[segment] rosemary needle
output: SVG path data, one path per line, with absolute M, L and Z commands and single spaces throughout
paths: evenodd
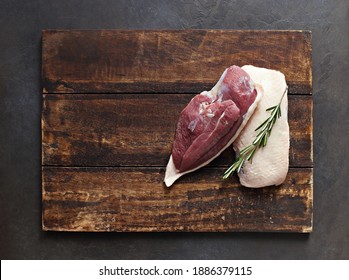
M 268 118 L 255 129 L 255 131 L 260 130 L 252 144 L 244 148 L 240 151 L 239 155 L 235 160 L 231 166 L 226 170 L 223 176 L 223 179 L 226 179 L 232 174 L 236 171 L 238 173 L 241 169 L 245 161 L 252 161 L 253 156 L 258 148 L 261 148 L 266 146 L 273 127 L 277 119 L 281 117 L 281 103 L 285 94 L 286 94 L 288 87 L 286 86 L 285 90 L 278 104 L 265 110 L 267 111 L 271 111 L 270 117 Z

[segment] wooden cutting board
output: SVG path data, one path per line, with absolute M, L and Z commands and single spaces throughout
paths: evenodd
M 312 232 L 313 165 L 312 152 L 312 98 L 311 33 L 307 31 L 251 31 L 213 30 L 129 31 L 123 30 L 79 31 L 52 30 L 43 32 L 42 59 L 43 104 L 42 111 L 42 230 L 65 231 L 270 231 Z M 286 181 L 281 186 L 258 189 L 250 189 L 240 186 L 236 175 L 226 181 L 222 181 L 222 175 L 233 159 L 232 149 L 227 150 L 207 167 L 182 177 L 172 188 L 166 188 L 163 183 L 165 169 L 171 150 L 177 120 L 180 112 L 195 94 L 208 90 L 216 83 L 225 68 L 233 64 L 241 66 L 247 64 L 280 70 L 285 74 L 289 88 L 289 119 L 291 139 L 289 172 Z

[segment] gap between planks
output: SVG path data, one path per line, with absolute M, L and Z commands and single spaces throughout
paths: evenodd
M 102 92 L 76 92 L 72 93 L 68 92 L 63 92 L 55 93 L 47 92 L 43 93 L 43 96 L 48 95 L 77 95 L 81 94 L 86 95 L 104 95 L 129 94 L 131 95 L 136 94 L 146 95 L 163 94 L 171 94 L 192 95 L 200 94 L 202 91 L 209 90 L 209 86 L 205 89 L 204 89 L 200 92 L 195 93 L 185 92 L 166 92 L 164 91 L 160 93 L 152 92 Z M 288 92 L 287 96 L 310 96 L 309 93 Z
M 88 165 L 80 165 L 82 166 L 74 165 L 75 166 L 67 165 L 42 165 L 42 167 L 59 168 L 121 168 L 162 168 L 166 169 L 166 166 L 158 165 L 145 166 L 139 165 L 129 165 L 117 166 L 109 165 L 111 166 L 105 165 L 100 165 L 102 166 L 96 165 L 92 166 Z M 289 169 L 313 169 L 313 166 L 290 166 Z M 228 168 L 229 166 L 223 167 L 225 166 L 205 166 L 204 168 L 212 169 L 221 168 Z

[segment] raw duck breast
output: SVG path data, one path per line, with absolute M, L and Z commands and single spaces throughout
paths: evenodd
M 277 119 L 269 137 L 266 147 L 257 149 L 253 157 L 252 161 L 245 162 L 242 168 L 238 174 L 241 184 L 247 187 L 256 188 L 274 185 L 279 185 L 284 182 L 288 171 L 289 161 L 289 127 L 287 117 L 288 103 L 287 94 L 286 92 L 281 104 L 281 117 Z M 287 88 L 285 77 L 281 72 L 273 70 L 246 65 L 242 67 L 250 76 L 254 81 L 262 86 L 264 91 L 263 96 L 251 118 L 234 143 L 234 149 L 237 154 L 245 147 L 251 144 L 256 137 L 257 133 L 255 130 L 262 122 L 270 116 L 270 111 L 268 112 L 265 110 L 280 103 L 283 94 Z
M 222 153 L 221 152 L 231 145 L 247 122 L 254 111 L 263 93 L 262 87 L 255 83 L 246 72 L 237 66 L 231 66 L 225 70 L 217 84 L 209 91 L 205 91 L 195 96 L 181 113 L 177 124 L 176 133 L 171 156 L 166 169 L 165 179 L 164 180 L 167 187 L 171 186 L 177 179 L 183 175 L 196 170 L 206 165 Z

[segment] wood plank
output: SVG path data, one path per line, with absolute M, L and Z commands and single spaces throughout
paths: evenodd
M 241 66 L 247 64 L 279 70 L 286 75 L 290 93 L 310 94 L 312 90 L 311 51 L 311 33 L 307 31 L 274 31 L 194 30 L 105 30 L 83 31 L 48 30 L 43 32 L 42 61 L 43 93 L 111 93 L 120 92 L 124 93 L 145 92 L 160 93 L 164 92 L 178 93 L 182 92 L 197 93 L 210 88 L 215 84 L 225 68 L 233 64 Z
M 58 231 L 197 231 L 205 232 L 214 231 L 277 231 L 310 232 L 312 228 L 312 168 L 294 168 L 290 169 L 285 183 L 278 187 L 270 187 L 259 189 L 249 189 L 240 186 L 235 176 L 227 181 L 222 181 L 223 168 L 205 168 L 181 178 L 172 188 L 166 188 L 163 183 L 164 168 L 83 168 L 43 167 L 43 229 Z
M 179 114 L 193 96 L 192 94 L 103 94 L 52 94 L 44 96 L 42 120 L 42 157 L 44 165 L 73 166 L 165 166 L 171 153 L 172 144 Z M 290 158 L 290 167 L 312 167 L 312 103 L 311 96 L 289 96 L 289 120 L 291 137 Z M 232 162 L 233 152 L 232 149 L 226 151 L 210 165 L 212 166 L 226 166 Z

